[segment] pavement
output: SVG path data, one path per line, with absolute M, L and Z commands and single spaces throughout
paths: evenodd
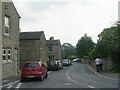
M 97 75 L 98 74 L 102 76 L 104 76 L 110 78 L 116 79 L 120 79 L 120 73 L 115 73 L 109 72 L 103 71 L 105 70 L 98 72 L 96 72 L 96 67 L 92 65 L 89 64 L 89 67 L 95 71 Z
M 104 71 L 100 72 L 96 72 L 96 68 L 94 66 L 90 65 L 88 65 L 95 73 L 100 75 L 103 76 L 110 78 L 116 79 L 120 79 L 120 74 L 116 73 L 106 72 Z M 2 87 L 6 86 L 12 83 L 12 84 L 15 83 L 20 82 L 20 76 L 13 76 L 2 80 Z
M 16 83 L 19 82 L 20 78 L 20 76 L 12 76 L 8 78 L 2 80 L 2 85 L 3 87 L 8 85 L 12 83 Z

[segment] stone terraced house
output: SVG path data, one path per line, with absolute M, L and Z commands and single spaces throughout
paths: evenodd
M 0 50 L 2 46 L 2 59 L 1 58 L 0 60 L 2 60 L 2 80 L 3 79 L 9 78 L 9 77 L 18 75 L 19 71 L 19 32 L 20 28 L 19 25 L 20 17 L 13 3 L 14 2 L 3 2 L 1 3 L 0 1 L 0 12 L 3 12 L 1 13 L 0 14 Z M 1 56 L 1 51 L 0 54 Z
M 22 67 L 25 62 L 27 61 L 31 61 L 40 60 L 45 64 L 47 65 L 47 62 L 48 58 L 47 60 L 46 47 L 46 39 L 43 31 L 39 31 L 41 32 L 21 32 L 20 35 L 20 66 Z
M 47 51 L 48 53 L 47 52 L 48 56 L 47 54 L 48 57 L 49 62 L 51 60 L 61 60 L 61 43 L 59 39 L 55 40 L 54 41 L 54 37 L 52 37 L 48 40 L 47 41 L 47 45 L 46 43 L 47 47 Z

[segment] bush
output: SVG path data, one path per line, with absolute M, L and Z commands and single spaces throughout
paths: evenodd
M 115 73 L 120 73 L 120 66 L 116 67 L 114 67 L 109 71 Z

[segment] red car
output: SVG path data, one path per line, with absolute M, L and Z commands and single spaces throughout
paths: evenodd
M 40 79 L 42 81 L 45 77 L 46 79 L 48 75 L 47 74 L 47 70 L 46 66 L 39 61 L 29 61 L 31 62 L 26 62 L 23 66 L 21 70 L 21 81 L 24 81 L 25 79 L 36 78 Z

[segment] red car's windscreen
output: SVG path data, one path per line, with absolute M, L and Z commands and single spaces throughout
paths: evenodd
M 27 68 L 38 68 L 39 66 L 39 64 L 37 63 L 27 63 L 22 67 Z

